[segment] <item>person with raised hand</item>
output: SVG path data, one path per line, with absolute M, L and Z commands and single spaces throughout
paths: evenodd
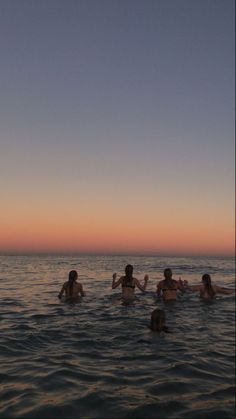
M 164 270 L 164 280 L 161 280 L 157 285 L 157 295 L 159 298 L 162 294 L 164 301 L 170 301 L 177 300 L 177 291 L 180 290 L 181 292 L 185 292 L 185 286 L 179 281 L 174 280 L 172 277 L 172 271 L 169 267 Z
M 117 277 L 117 273 L 114 273 L 113 276 L 112 285 L 112 289 L 116 289 L 120 284 L 122 288 L 122 297 L 126 300 L 131 300 L 135 298 L 135 287 L 137 286 L 143 293 L 146 291 L 147 283 L 149 278 L 147 274 L 144 277 L 144 282 L 142 285 L 140 282 L 137 278 L 133 277 L 133 266 L 129 264 L 125 267 L 125 275 L 120 277 L 117 281 L 116 279 Z

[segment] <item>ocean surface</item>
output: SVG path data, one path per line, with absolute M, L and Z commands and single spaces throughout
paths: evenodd
M 232 258 L 183 258 L 108 256 L 42 256 L 0 256 L 0 418 L 149 418 L 185 418 L 220 419 L 235 418 L 235 295 L 221 295 L 212 303 L 201 302 L 197 293 L 187 293 L 180 296 L 177 302 L 164 304 L 162 300 L 157 300 L 155 293 L 157 282 L 162 279 L 164 267 L 172 267 L 174 279 L 187 279 L 190 284 L 200 283 L 202 273 L 211 273 L 213 283 L 235 289 L 235 264 Z M 146 272 L 150 277 L 146 294 L 136 290 L 137 299 L 131 304 L 123 305 L 120 288 L 111 290 L 112 272 L 122 275 L 127 262 L 134 265 L 134 276 L 142 280 Z M 76 303 L 68 303 L 58 300 L 57 296 L 71 269 L 76 269 L 87 295 Z M 164 309 L 166 313 L 167 323 L 172 333 L 152 333 L 148 327 L 152 310 L 157 307 Z

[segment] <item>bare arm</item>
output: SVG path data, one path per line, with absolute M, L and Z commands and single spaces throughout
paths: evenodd
M 63 284 L 63 285 L 59 294 L 58 293 L 58 297 L 60 300 L 65 290 L 65 284 Z
M 157 285 L 157 296 L 160 297 L 161 295 L 162 285 L 162 281 L 160 281 Z
M 118 287 L 122 282 L 122 278 L 124 277 L 121 277 L 116 281 L 117 274 L 115 272 L 113 275 L 112 285 L 112 289 L 114 289 Z
M 145 275 L 144 280 L 144 284 L 142 285 L 139 280 L 135 278 L 135 283 L 139 289 L 143 292 L 145 292 L 147 286 L 147 282 L 149 278 L 148 275 Z
M 216 290 L 216 292 L 223 294 L 229 294 L 227 295 L 235 293 L 235 290 L 234 289 L 230 289 L 223 287 L 218 286 L 214 286 L 214 287 Z
M 186 290 L 186 287 L 184 286 L 182 281 L 178 280 L 180 281 L 176 281 L 176 285 L 177 289 L 181 291 L 183 294 Z
M 85 292 L 84 292 L 82 284 L 80 284 L 80 292 L 81 296 L 85 296 Z
M 149 279 L 149 276 L 146 274 L 144 277 L 144 283 L 143 287 L 146 291 L 147 285 L 147 283 Z
M 186 290 L 193 291 L 193 292 L 196 291 L 200 291 L 201 289 L 201 285 L 197 285 L 193 286 L 195 285 L 191 286 L 187 285 L 185 288 Z

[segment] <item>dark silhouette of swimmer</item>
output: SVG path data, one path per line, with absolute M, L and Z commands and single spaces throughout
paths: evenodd
M 143 292 L 145 292 L 147 284 L 149 278 L 147 274 L 144 277 L 144 283 L 142 286 L 139 280 L 133 277 L 133 266 L 129 264 L 128 264 L 125 269 L 125 276 L 120 277 L 116 282 L 117 273 L 113 273 L 112 289 L 113 289 L 117 288 L 120 284 L 122 287 L 122 297 L 125 299 L 134 299 L 135 297 L 134 293 L 135 287 L 136 286 Z
M 159 298 L 162 292 L 163 299 L 166 301 L 175 300 L 177 300 L 177 290 L 179 290 L 183 292 L 185 291 L 185 286 L 180 282 L 173 279 L 172 278 L 172 271 L 169 267 L 164 270 L 164 277 L 165 279 L 161 281 L 157 284 L 157 295 Z
M 192 291 L 199 291 L 199 295 L 201 299 L 206 300 L 213 300 L 216 296 L 218 293 L 223 294 L 231 294 L 235 293 L 235 290 L 215 285 L 212 285 L 211 278 L 212 277 L 208 274 L 204 274 L 202 277 L 202 284 L 197 285 L 193 286 L 186 286 L 186 289 Z
M 85 294 L 83 290 L 82 284 L 78 283 L 77 281 L 78 275 L 77 271 L 73 270 L 69 272 L 69 277 L 68 281 L 64 283 L 58 297 L 60 300 L 63 295 L 65 292 L 66 299 L 75 299 L 79 297 L 80 295 L 82 296 L 86 295 Z
M 157 332 L 162 332 L 170 333 L 169 329 L 168 328 L 165 324 L 166 320 L 166 318 L 164 310 L 156 309 L 151 313 L 151 317 L 150 328 L 151 330 Z

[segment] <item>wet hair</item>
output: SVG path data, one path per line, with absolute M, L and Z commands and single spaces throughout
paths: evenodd
M 73 284 L 76 279 L 77 279 L 78 275 L 77 271 L 73 270 L 72 269 L 69 273 L 69 279 L 68 283 L 69 281 L 68 287 L 69 285 L 69 296 L 72 296 L 73 292 Z
M 165 330 L 165 320 L 166 318 L 164 310 L 159 309 L 155 309 L 151 314 L 151 316 L 150 329 L 154 331 L 160 331 Z
M 133 266 L 129 264 L 125 267 L 125 283 L 133 282 L 132 281 L 133 277 Z
M 167 278 L 165 277 L 169 274 L 171 277 L 172 275 L 172 270 L 170 268 L 166 268 L 164 271 L 164 277 Z
M 202 277 L 202 281 L 204 285 L 204 286 L 208 293 L 211 297 L 212 298 L 214 298 L 215 294 L 216 294 L 211 284 L 211 278 L 209 274 L 204 274 Z

